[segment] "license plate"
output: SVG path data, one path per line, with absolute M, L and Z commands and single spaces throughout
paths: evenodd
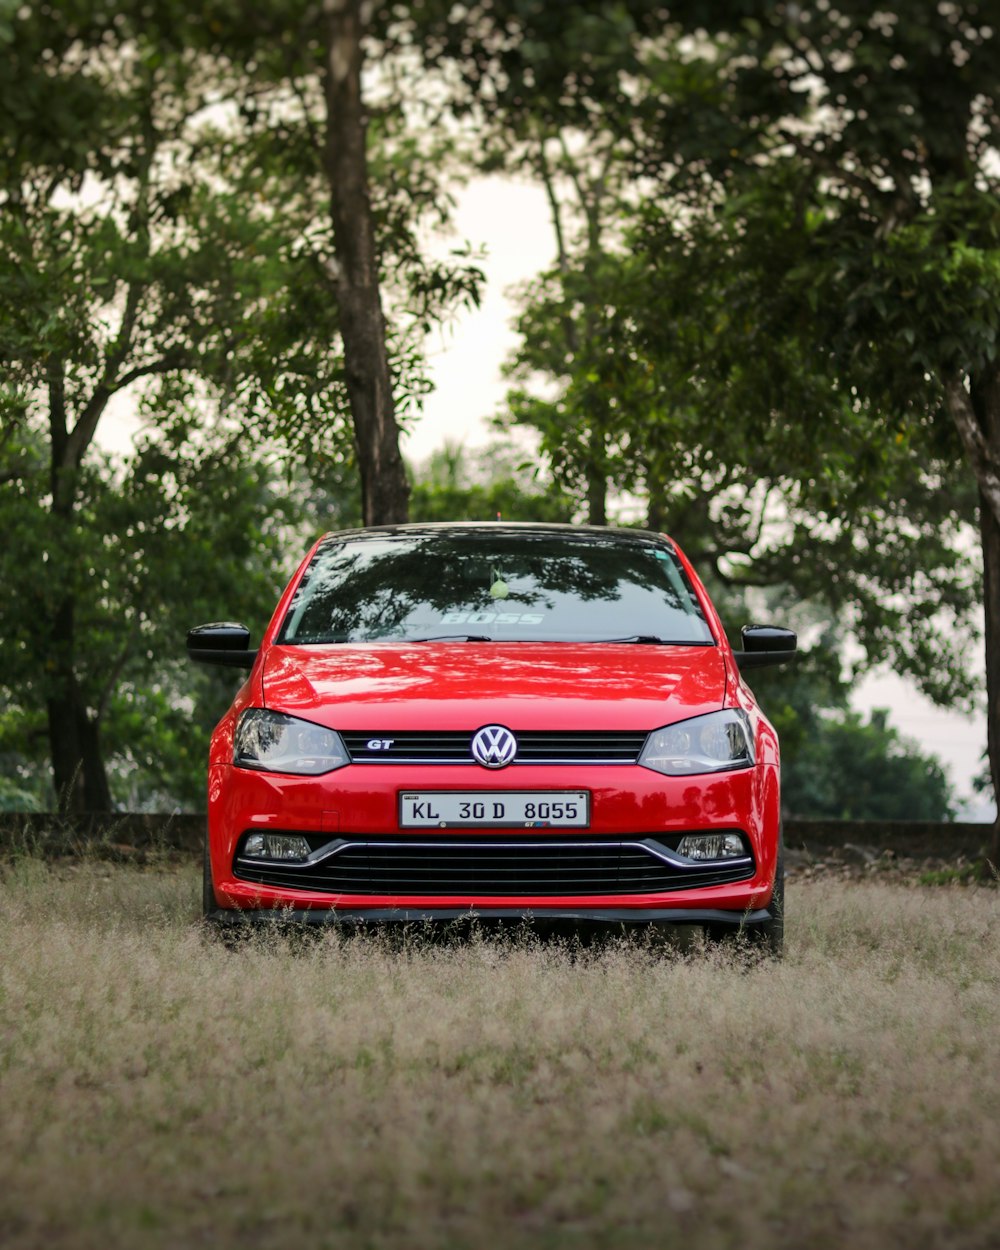
M 552 827 L 565 828 L 586 827 L 589 823 L 589 794 L 585 792 L 541 792 L 519 791 L 487 792 L 450 792 L 405 792 L 400 794 L 400 827 L 411 828 L 473 827 L 532 828 Z

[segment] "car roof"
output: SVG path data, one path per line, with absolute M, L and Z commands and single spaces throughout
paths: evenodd
M 673 546 L 672 540 L 666 534 L 644 529 L 562 523 L 500 521 L 424 522 L 355 528 L 329 532 L 323 535 L 322 541 L 350 538 L 409 536 L 474 533 L 549 534 L 598 539 L 610 536 L 628 541 L 667 543 Z

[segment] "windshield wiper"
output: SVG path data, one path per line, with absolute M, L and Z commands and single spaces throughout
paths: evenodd
M 430 636 L 419 638 L 414 638 L 399 640 L 408 643 L 417 643 L 430 642 L 444 640 L 449 640 L 473 642 L 486 642 L 495 640 L 488 636 L 479 634 L 443 634 L 441 635 Z
M 708 648 L 715 647 L 716 643 L 711 640 L 677 639 L 664 638 L 649 634 L 637 634 L 625 637 L 607 639 L 593 640 L 608 643 L 633 643 L 661 645 L 683 647 L 703 647 Z
M 600 643 L 630 643 L 664 645 L 686 645 L 672 640 L 662 638 L 658 636 L 650 634 L 638 634 L 630 636 L 591 640 Z

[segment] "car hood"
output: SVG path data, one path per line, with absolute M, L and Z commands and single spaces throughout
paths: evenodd
M 720 647 L 636 644 L 448 643 L 305 646 L 272 646 L 265 655 L 262 673 L 264 705 L 341 730 L 468 730 L 496 721 L 516 729 L 581 730 L 647 730 L 722 707 L 726 682 L 725 667 Z

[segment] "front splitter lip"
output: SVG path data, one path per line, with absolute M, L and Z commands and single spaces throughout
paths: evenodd
M 501 921 L 514 925 L 548 922 L 615 927 L 613 928 L 688 925 L 717 925 L 740 929 L 754 929 L 773 921 L 775 915 L 766 908 L 739 911 L 718 909 L 595 909 L 531 907 L 526 909 L 467 907 L 443 908 L 405 908 L 342 909 L 320 908 L 215 909 L 207 914 L 206 921 L 223 926 L 294 925 L 334 925 L 360 927 L 371 924 L 436 924 L 460 921 Z
M 461 914 L 494 912 L 498 915 L 546 914 L 552 911 L 599 915 L 608 912 L 641 920 L 645 917 L 681 911 L 714 911 L 741 916 L 769 903 L 773 885 L 760 874 L 745 881 L 698 886 L 676 891 L 624 895 L 616 893 L 553 896 L 443 895 L 376 895 L 316 893 L 245 882 L 235 878 L 216 883 L 216 900 L 220 910 L 268 911 L 334 911 L 339 915 L 405 912 L 414 914 L 447 912 Z

